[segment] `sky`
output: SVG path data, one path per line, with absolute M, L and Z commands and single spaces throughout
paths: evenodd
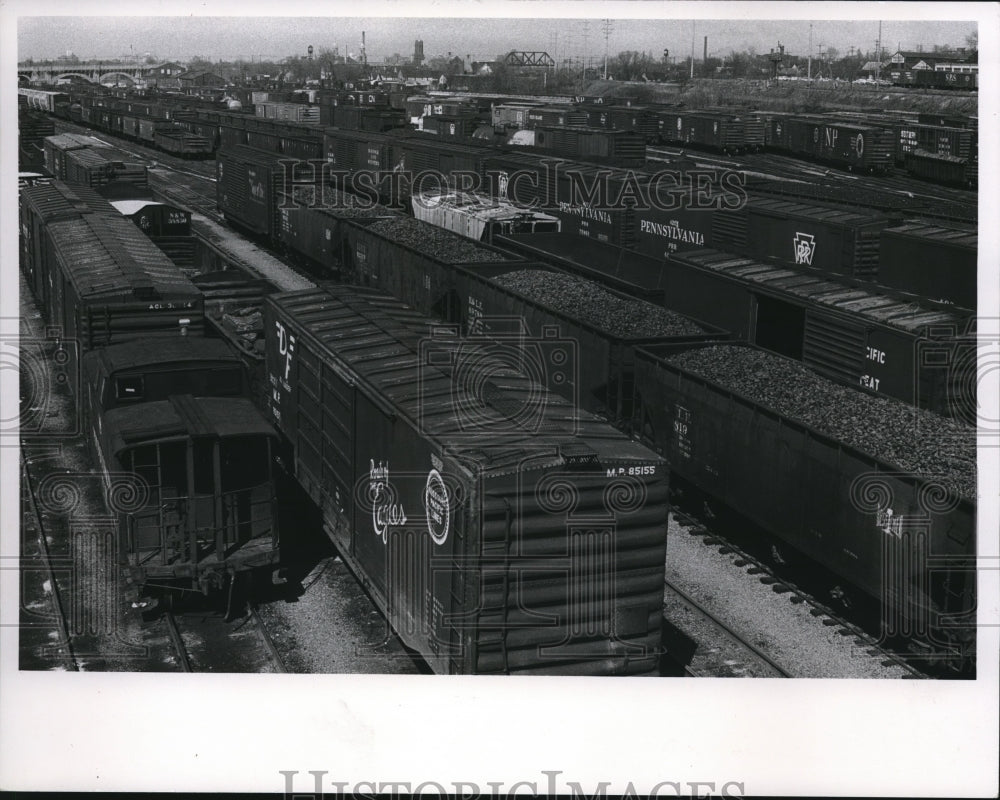
M 197 55 L 213 60 L 270 59 L 306 53 L 307 48 L 339 47 L 341 55 L 360 52 L 361 32 L 365 30 L 368 60 L 378 60 L 396 53 L 412 55 L 415 39 L 423 39 L 426 57 L 450 53 L 486 60 L 511 50 L 544 50 L 560 59 L 604 55 L 604 37 L 601 15 L 584 22 L 575 11 L 612 16 L 607 48 L 612 55 L 623 50 L 649 51 L 658 58 L 665 48 L 683 60 L 694 48 L 697 59 L 703 55 L 703 37 L 708 36 L 709 55 L 719 57 L 751 47 L 764 54 L 781 43 L 789 54 L 805 55 L 809 52 L 810 20 L 681 19 L 668 4 L 643 2 L 614 5 L 527 3 L 513 5 L 471 3 L 456 7 L 471 14 L 511 12 L 505 17 L 489 19 L 462 17 L 271 17 L 223 16 L 139 17 L 21 16 L 18 22 L 18 58 L 50 59 L 70 51 L 82 58 L 154 55 L 161 59 L 184 60 Z M 917 21 L 885 20 L 882 25 L 882 41 L 886 50 L 930 48 L 935 44 L 965 45 L 965 37 L 976 29 L 975 22 L 923 20 Z M 817 16 L 812 22 L 813 54 L 832 47 L 845 56 L 851 46 L 872 51 L 879 31 L 879 20 L 830 20 Z M 388 7 L 389 11 L 441 13 L 441 4 L 423 7 L 405 3 Z M 536 13 L 551 15 L 554 9 L 566 12 L 553 20 L 523 16 Z M 230 13 L 225 3 L 211 4 L 212 12 Z M 300 4 L 301 10 L 315 12 L 320 4 Z M 654 18 L 635 19 L 636 14 L 656 11 Z M 941 5 L 939 17 L 948 17 L 947 4 Z M 20 9 L 22 15 L 38 7 L 27 5 Z M 87 6 L 68 6 L 76 11 Z M 384 15 L 386 6 L 376 6 Z

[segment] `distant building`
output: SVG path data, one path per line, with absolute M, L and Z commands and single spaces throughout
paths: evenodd
M 199 88 L 202 87 L 221 87 L 226 84 L 226 80 L 217 74 L 210 71 L 202 70 L 196 70 L 182 73 L 176 76 L 181 89 Z
M 913 70 L 928 70 L 962 72 L 978 72 L 978 53 L 968 51 L 963 47 L 956 51 L 949 52 L 898 51 L 889 58 L 889 65 L 891 69 L 908 71 Z
M 414 49 L 414 54 L 412 62 L 413 66 L 420 66 L 425 59 L 424 52 L 424 44 L 422 40 L 415 40 Z
M 177 78 L 185 72 L 185 67 L 177 62 L 165 62 L 161 64 L 143 66 L 141 70 L 141 74 L 148 86 L 156 86 L 164 88 L 179 88 L 180 84 Z

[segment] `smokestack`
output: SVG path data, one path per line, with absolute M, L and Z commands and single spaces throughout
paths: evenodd
M 704 36 L 703 53 L 703 61 L 707 62 L 707 48 L 708 36 Z

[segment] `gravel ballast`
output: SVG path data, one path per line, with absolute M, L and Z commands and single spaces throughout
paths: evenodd
M 913 475 L 929 475 L 960 497 L 972 500 L 976 499 L 976 431 L 971 426 L 906 404 L 898 400 L 872 395 L 834 382 L 817 375 L 797 362 L 753 348 L 725 345 L 718 345 L 688 351 L 667 359 L 668 363 L 711 381 L 741 396 Z
M 567 274 L 538 270 L 515 270 L 492 279 L 499 285 L 558 311 L 569 315 L 617 337 L 633 339 L 677 337 L 705 334 L 705 330 L 686 317 L 643 300 L 619 296 L 608 291 L 593 281 Z
M 882 664 L 886 657 L 879 652 L 871 652 L 871 643 L 841 634 L 838 626 L 824 624 L 825 617 L 814 616 L 808 603 L 791 603 L 789 594 L 779 594 L 753 574 L 735 564 L 732 555 L 720 553 L 718 547 L 710 545 L 671 518 L 668 537 L 666 577 L 731 627 L 741 636 L 762 649 L 795 678 L 904 678 L 909 674 L 897 664 Z

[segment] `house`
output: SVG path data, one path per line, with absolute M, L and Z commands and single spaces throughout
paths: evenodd
M 201 87 L 221 87 L 226 84 L 226 80 L 217 74 L 204 70 L 197 70 L 195 71 L 190 71 L 179 74 L 176 78 L 179 82 L 180 88 L 184 90 Z
M 185 72 L 185 67 L 177 62 L 165 62 L 160 64 L 143 66 L 141 72 L 142 77 L 148 86 L 156 86 L 164 88 L 179 88 L 179 84 L 175 78 Z

